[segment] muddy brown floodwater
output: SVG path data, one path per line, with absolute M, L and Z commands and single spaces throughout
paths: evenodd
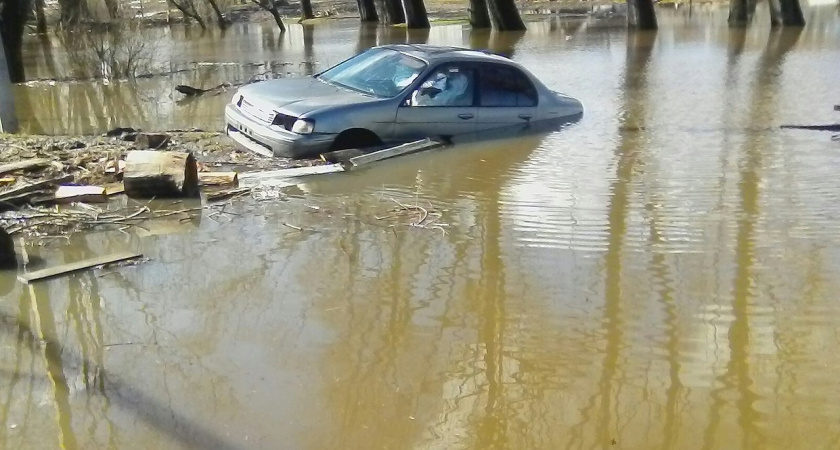
M 524 35 L 471 34 L 463 25 L 441 25 L 410 40 L 491 48 L 510 53 L 552 87 L 582 99 L 587 113 L 579 123 L 550 134 L 469 145 L 398 159 L 360 172 L 317 179 L 277 200 L 247 200 L 178 229 L 178 223 L 143 233 L 94 233 L 25 247 L 32 268 L 128 249 L 142 252 L 152 260 L 136 266 L 92 271 L 25 287 L 10 273 L 0 273 L 0 448 L 422 449 L 827 449 L 840 447 L 840 336 L 840 179 L 840 145 L 827 133 L 780 129 L 784 123 L 837 123 L 832 105 L 840 102 L 840 23 L 836 7 L 809 8 L 806 29 L 769 31 L 766 10 L 760 8 L 753 27 L 745 31 L 726 29 L 726 10 L 661 10 L 658 34 L 636 34 L 596 21 L 548 19 L 532 23 Z M 180 105 L 171 88 L 177 84 L 212 85 L 265 72 L 265 61 L 324 67 L 372 44 L 406 39 L 402 31 L 362 30 L 352 20 L 328 22 L 280 36 L 269 25 L 237 25 L 223 36 L 175 28 L 161 33 L 159 53 L 190 71 L 128 83 L 40 82 L 16 90 L 26 130 L 56 134 L 100 131 L 116 125 L 152 128 L 218 128 L 227 94 Z M 70 72 L 66 50 L 29 40 L 29 74 L 35 78 L 61 78 Z M 395 200 L 437 211 L 442 230 L 411 227 L 406 221 L 384 219 Z

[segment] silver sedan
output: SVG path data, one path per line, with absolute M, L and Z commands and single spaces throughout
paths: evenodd
M 484 52 L 458 48 L 423 45 L 388 45 L 372 48 L 312 77 L 266 81 L 241 87 L 225 110 L 226 129 L 229 136 L 245 147 L 262 154 L 296 158 L 313 156 L 332 150 L 394 144 L 434 136 L 446 140 L 486 134 L 490 130 L 511 127 L 541 128 L 576 120 L 584 114 L 582 104 L 577 100 L 550 90 L 520 65 L 504 57 Z

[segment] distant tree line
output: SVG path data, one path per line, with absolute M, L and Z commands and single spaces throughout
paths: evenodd
M 0 0 L 0 34 L 8 64 L 10 77 L 13 82 L 24 81 L 22 42 L 26 24 L 33 18 L 38 32 L 43 34 L 47 29 L 44 0 Z M 422 29 L 430 27 L 424 0 L 356 0 L 361 22 L 380 22 L 391 25 L 404 24 L 407 28 Z M 527 29 L 514 0 L 464 0 L 468 5 L 468 20 L 473 28 L 492 28 L 502 31 L 521 31 Z M 201 28 L 207 28 L 209 22 L 215 22 L 219 28 L 227 28 L 230 24 L 218 0 L 167 0 L 171 7 L 178 10 L 186 20 L 194 21 Z M 59 12 L 57 26 L 64 28 L 71 28 L 98 21 L 87 0 L 58 0 Z M 772 26 L 803 26 L 805 22 L 798 0 L 769 0 Z M 653 0 L 628 0 L 627 22 L 630 29 L 657 29 L 657 23 Z M 757 0 L 730 0 L 729 26 L 742 27 L 749 24 L 754 13 Z M 280 9 L 290 7 L 289 0 L 249 0 L 254 4 L 269 12 L 280 30 L 286 30 Z M 120 20 L 120 0 L 101 0 L 104 4 L 105 22 Z M 310 0 L 300 0 L 301 20 L 314 18 L 315 14 Z

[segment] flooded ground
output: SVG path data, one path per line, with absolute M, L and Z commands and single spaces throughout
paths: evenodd
M 364 171 L 314 180 L 280 201 L 240 201 L 218 215 L 139 234 L 90 234 L 26 249 L 34 267 L 127 249 L 142 251 L 152 261 L 133 267 L 100 270 L 28 286 L 14 283 L 14 274 L 0 273 L 0 448 L 427 449 L 589 449 L 811 449 L 840 447 L 838 359 L 840 252 L 840 145 L 827 133 L 779 129 L 782 123 L 838 123 L 832 104 L 840 103 L 840 23 L 836 7 L 809 10 L 807 29 L 770 32 L 763 9 L 747 32 L 726 29 L 725 10 L 661 11 L 658 34 L 634 34 L 598 23 L 552 19 L 531 23 L 525 35 L 472 34 L 462 25 L 441 25 L 411 40 L 492 48 L 507 52 L 555 88 L 582 99 L 587 110 L 582 121 L 556 133 L 466 146 L 403 158 Z M 279 35 L 269 26 L 237 25 L 224 36 L 188 34 L 184 28 L 169 30 L 160 45 L 178 68 L 200 63 L 200 69 L 129 83 L 45 82 L 22 86 L 16 91 L 26 130 L 47 133 L 97 132 L 113 126 L 220 128 L 223 95 L 180 105 L 171 88 L 180 83 L 209 86 L 265 71 L 262 61 L 331 64 L 377 42 L 405 41 L 403 31 L 359 30 L 355 21 L 336 21 Z M 441 229 L 420 229 L 387 217 L 396 200 L 440 213 Z M 52 47 L 52 60 L 33 55 L 28 71 L 33 78 L 60 78 L 70 73 L 67 53 Z

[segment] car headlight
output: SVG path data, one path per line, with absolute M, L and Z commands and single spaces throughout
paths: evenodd
M 314 130 L 314 125 L 315 127 L 314 121 L 306 119 L 297 119 L 293 125 L 291 131 L 295 133 L 302 134 L 311 134 Z

